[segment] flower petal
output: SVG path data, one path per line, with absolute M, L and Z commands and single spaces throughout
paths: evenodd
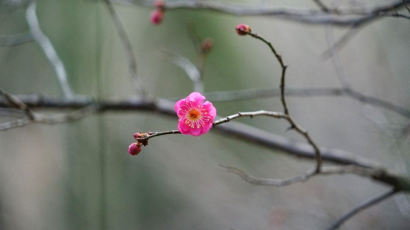
M 192 92 L 186 99 L 195 103 L 195 105 L 201 105 L 205 99 L 205 98 L 201 93 L 197 92 Z

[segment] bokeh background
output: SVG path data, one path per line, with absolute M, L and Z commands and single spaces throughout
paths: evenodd
M 256 176 L 281 178 L 299 174 L 312 167 L 313 162 L 292 158 L 279 151 L 273 151 L 212 132 L 199 138 L 177 135 L 169 135 L 152 140 L 139 156 L 131 157 L 126 151 L 135 131 L 176 129 L 177 119 L 136 111 L 93 115 L 73 123 L 50 126 L 36 124 L 0 133 L 0 229 L 236 229 L 324 229 L 357 204 L 388 189 L 384 186 L 356 176 L 316 177 L 304 183 L 278 188 L 250 185 L 219 167 L 218 164 L 237 166 Z M 272 42 L 288 64 L 287 86 L 292 88 L 321 87 L 340 87 L 332 61 L 323 59 L 321 54 L 328 48 L 325 35 L 329 27 L 305 25 L 267 17 L 237 17 L 210 12 L 185 10 L 167 11 L 162 25 L 154 26 L 149 21 L 151 9 L 135 6 L 114 4 L 131 40 L 138 64 L 138 74 L 150 96 L 171 99 L 186 97 L 192 90 L 192 83 L 182 70 L 171 61 L 163 51 L 171 51 L 185 56 L 195 63 L 199 63 L 198 54 L 190 37 L 189 28 L 194 28 L 199 36 L 212 38 L 215 45 L 206 62 L 204 73 L 205 92 L 245 89 L 278 88 L 281 70 L 272 55 L 262 43 L 249 37 L 238 37 L 233 28 L 239 23 L 249 24 L 257 32 Z M 101 1 L 72 0 L 68 1 L 38 0 L 37 9 L 41 27 L 53 43 L 67 70 L 69 82 L 76 94 L 101 99 L 122 99 L 135 97 L 136 93 L 129 75 L 125 52 L 106 7 Z M 384 109 L 372 107 L 345 97 L 293 97 L 288 99 L 291 112 L 321 146 L 343 149 L 380 162 L 394 172 L 408 174 L 410 142 L 408 134 L 402 132 L 409 123 L 408 119 Z M 340 59 L 348 81 L 360 92 L 378 97 L 406 108 L 410 108 L 410 23 L 407 19 L 385 18 L 367 26 L 351 39 L 340 52 Z M 0 47 L 0 88 L 14 94 L 39 94 L 55 97 L 63 97 L 54 71 L 38 44 L 32 42 L 13 47 Z M 408 196 L 399 195 L 367 210 L 345 224 L 341 229 L 407 229 L 410 224 L 410 203 Z M 280 98 L 260 98 L 230 102 L 214 102 L 220 117 L 241 111 L 266 110 L 281 111 Z M 24 7 L 11 7 L 10 1 L 2 0 L 0 4 L 0 35 L 9 35 L 28 32 Z M 304 141 L 292 132 L 286 132 L 287 123 L 267 118 L 239 120 L 244 123 L 297 140 Z M 296 7 L 316 7 L 311 1 L 282 1 L 248 1 L 254 4 Z M 388 1 L 360 1 L 367 6 Z M 337 27 L 334 31 L 336 38 L 346 31 Z M 346 4 L 358 4 L 352 1 Z

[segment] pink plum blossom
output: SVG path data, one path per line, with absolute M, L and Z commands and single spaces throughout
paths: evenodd
M 174 109 L 179 119 L 178 125 L 178 129 L 182 134 L 186 135 L 199 136 L 208 132 L 212 128 L 214 120 L 216 116 L 216 110 L 212 103 L 208 101 L 204 102 L 205 98 L 204 96 L 197 92 L 193 92 L 187 97 L 176 102 Z

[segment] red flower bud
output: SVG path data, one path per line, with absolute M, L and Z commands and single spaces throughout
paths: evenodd
M 208 53 L 213 47 L 213 40 L 209 38 L 205 38 L 207 39 L 204 39 L 201 45 L 201 49 L 202 53 Z
M 249 34 L 251 31 L 251 27 L 248 25 L 244 24 L 240 24 L 236 26 L 236 30 L 237 34 L 242 36 L 245 35 Z
M 156 25 L 160 24 L 163 18 L 163 14 L 162 10 L 157 9 L 153 11 L 151 15 L 151 22 Z
M 129 145 L 128 152 L 129 154 L 134 156 L 141 152 L 142 148 L 141 150 L 141 144 L 139 143 L 132 143 Z

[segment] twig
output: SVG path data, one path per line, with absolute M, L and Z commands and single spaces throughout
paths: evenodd
M 242 179 L 247 182 L 254 185 L 273 186 L 279 187 L 286 186 L 299 182 L 304 182 L 308 180 L 310 178 L 315 175 L 317 175 L 314 170 L 308 171 L 307 173 L 293 177 L 283 179 L 265 178 L 258 178 L 253 176 L 246 173 L 242 170 L 238 168 L 230 166 L 220 165 L 219 166 L 225 169 L 229 172 L 237 175 Z
M 30 31 L 34 39 L 39 45 L 42 49 L 47 58 L 51 64 L 54 68 L 65 97 L 71 99 L 74 95 L 71 89 L 67 80 L 67 74 L 63 63 L 59 57 L 56 51 L 48 37 L 41 30 L 36 12 L 36 2 L 32 1 L 27 8 L 26 13 L 26 19 L 29 26 Z
M 334 53 L 334 51 L 337 51 L 343 48 L 352 37 L 358 33 L 364 24 L 360 24 L 360 25 L 350 27 L 347 32 L 343 35 L 335 42 L 325 51 L 321 54 L 322 58 L 326 59 L 331 58 Z
M 298 124 L 296 122 L 292 117 L 289 112 L 285 96 L 285 87 L 286 73 L 287 65 L 285 65 L 281 56 L 276 50 L 271 43 L 262 37 L 254 33 L 250 32 L 249 35 L 261 41 L 267 45 L 270 49 L 274 55 L 280 65 L 282 69 L 281 73 L 280 88 L 280 97 L 284 112 L 286 116 L 285 119 L 290 123 L 290 129 L 293 129 L 305 138 L 307 141 L 313 148 L 315 152 L 316 166 L 315 172 L 318 173 L 320 172 L 322 162 L 321 158 L 321 154 L 320 150 L 318 146 L 311 137 L 309 133 L 305 130 Z
M 228 117 L 221 118 L 213 122 L 213 127 L 223 124 L 242 117 L 248 117 L 252 118 L 258 116 L 266 116 L 276 118 L 282 118 L 286 119 L 287 116 L 281 113 L 269 111 L 259 110 L 261 111 L 247 112 L 239 112 L 235 114 L 227 116 Z M 147 141 L 152 138 L 165 135 L 174 134 L 182 134 L 177 130 L 168 130 L 170 131 L 152 132 L 148 133 L 148 135 L 139 139 L 141 141 Z
M 67 114 L 51 115 L 46 115 L 34 113 L 28 106 L 17 97 L 7 93 L 0 89 L 0 94 L 3 95 L 6 101 L 10 106 L 18 109 L 24 112 L 28 119 L 19 119 L 7 122 L 1 123 L 0 126 L 0 131 L 3 131 L 28 125 L 32 123 L 53 124 L 65 123 L 75 121 L 80 119 L 96 111 L 97 110 L 96 106 L 92 104 L 73 112 Z
M 35 120 L 35 117 L 33 113 L 28 107 L 27 105 L 26 105 L 22 102 L 16 97 L 7 93 L 0 89 L 0 94 L 3 95 L 6 100 L 11 106 L 21 110 L 25 113 L 28 119 L 32 121 Z
M 111 2 L 111 0 L 104 0 L 106 6 L 109 12 L 116 29 L 119 37 L 121 39 L 128 62 L 129 69 L 131 77 L 134 81 L 134 85 L 137 90 L 141 95 L 141 96 L 145 96 L 145 91 L 143 88 L 142 82 L 140 78 L 138 78 L 137 73 L 137 64 L 130 40 L 122 23 Z
M 328 230 L 333 230 L 337 229 L 345 222 L 360 212 L 394 195 L 397 191 L 393 189 L 388 191 L 373 198 L 359 205 L 351 210 L 343 216 L 328 228 Z
M 0 47 L 3 46 L 16 46 L 24 44 L 33 41 L 33 36 L 29 33 L 21 33 L 23 34 L 7 35 L 9 36 L 4 35 L 0 36 Z
M 333 30 L 330 26 L 325 28 L 325 35 L 327 43 L 327 48 L 333 64 L 336 74 L 337 77 L 343 89 L 349 88 L 351 87 L 349 82 L 347 81 L 343 67 L 339 57 L 338 52 L 337 46 L 331 44 L 334 44 L 334 35 Z
M 312 0 L 321 10 L 325 12 L 329 12 L 330 11 L 326 5 L 320 0 Z
M 338 166 L 322 167 L 321 171 L 318 173 L 313 170 L 307 172 L 301 175 L 289 178 L 284 179 L 264 178 L 259 178 L 248 174 L 242 170 L 238 168 L 230 166 L 220 165 L 222 167 L 228 170 L 228 172 L 238 175 L 240 178 L 249 183 L 257 185 L 270 186 L 275 186 L 277 187 L 290 185 L 294 183 L 300 182 L 304 182 L 311 178 L 315 176 L 321 176 L 350 174 L 366 178 L 371 178 L 377 181 L 384 181 L 384 183 L 391 185 L 394 184 L 392 187 L 397 191 L 405 191 L 410 188 L 408 182 L 410 181 L 405 182 L 405 185 L 396 182 L 394 183 L 386 183 L 388 181 L 392 182 L 392 178 L 386 174 L 386 170 L 380 169 L 364 168 L 352 165 L 342 166 Z

